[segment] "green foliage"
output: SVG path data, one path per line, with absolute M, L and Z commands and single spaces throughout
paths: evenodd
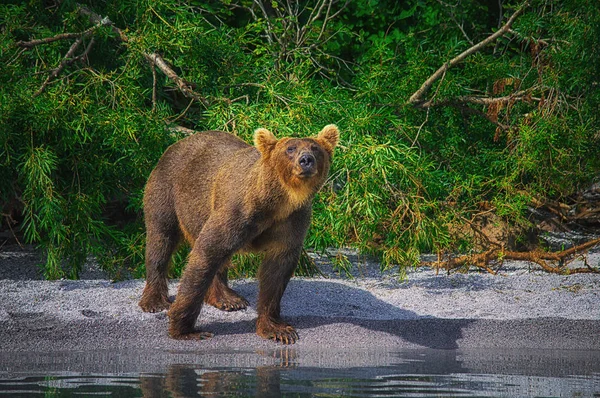
M 400 265 L 400 270 L 417 262 L 422 251 L 469 250 L 474 242 L 453 233 L 486 202 L 507 225 L 529 227 L 525 209 L 532 198 L 565 198 L 585 186 L 600 174 L 599 142 L 600 10 L 595 2 L 568 1 L 551 4 L 535 0 L 516 21 L 513 31 L 447 71 L 427 95 L 438 105 L 420 110 L 405 102 L 439 66 L 497 30 L 500 16 L 510 15 L 520 4 L 473 3 L 373 0 L 334 3 L 330 13 L 311 18 L 323 1 L 299 1 L 297 9 L 286 8 L 284 2 L 240 1 L 88 1 L 84 5 L 100 16 L 108 17 L 128 39 L 124 42 L 111 26 L 97 27 L 85 37 L 69 62 L 62 62 L 76 39 L 62 39 L 23 49 L 16 42 L 52 37 L 64 33 L 82 32 L 95 26 L 74 1 L 64 1 L 49 7 L 41 0 L 0 4 L 0 198 L 3 214 L 15 214 L 25 240 L 43 248 L 47 255 L 43 270 L 47 278 L 76 278 L 83 262 L 92 254 L 116 278 L 144 276 L 143 184 L 166 147 L 183 136 L 169 128 L 175 124 L 196 130 L 223 129 L 250 141 L 253 129 L 264 126 L 280 135 L 304 136 L 316 134 L 325 124 L 338 123 L 342 134 L 329 180 L 315 201 L 313 222 L 306 246 L 317 250 L 348 245 L 381 257 L 384 266 Z M 144 54 L 159 53 L 208 105 L 184 96 L 175 83 L 158 68 L 153 69 Z M 460 104 L 455 99 L 474 94 L 490 97 L 508 96 L 526 90 L 524 97 L 500 105 Z M 259 257 L 236 258 L 236 276 L 253 275 Z M 172 277 L 180 274 L 188 249 L 184 248 L 175 256 Z M 311 270 L 310 258 L 303 257 L 303 273 Z M 339 258 L 335 263 L 342 272 L 348 266 Z M 13 221 L 5 216 L 3 225 Z

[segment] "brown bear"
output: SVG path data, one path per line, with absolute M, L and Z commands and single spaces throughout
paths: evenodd
M 195 330 L 194 326 L 204 302 L 226 311 L 245 309 L 249 302 L 227 286 L 227 271 L 232 255 L 239 252 L 263 253 L 264 257 L 258 271 L 259 286 L 257 332 L 261 337 L 292 345 L 299 338 L 296 330 L 280 318 L 280 301 L 299 259 L 311 216 L 313 197 L 326 180 L 334 150 L 340 137 L 336 125 L 327 125 L 314 138 L 277 138 L 269 131 L 261 127 L 254 132 L 254 147 L 228 133 L 217 131 L 197 133 L 174 144 L 168 148 L 149 177 L 144 194 L 144 211 L 147 234 L 146 259 L 147 282 L 139 304 L 146 313 L 168 309 L 170 336 L 177 339 L 204 339 L 213 335 Z M 190 244 L 191 250 L 174 303 L 170 303 L 168 296 L 167 273 L 171 255 L 183 238 Z

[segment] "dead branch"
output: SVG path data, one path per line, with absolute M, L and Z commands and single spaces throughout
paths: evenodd
M 156 69 L 154 65 L 152 63 L 151 68 L 153 79 L 152 98 L 152 111 L 155 111 L 156 107 L 157 99 L 157 82 Z
M 309 59 L 317 71 L 329 79 L 338 75 L 316 61 L 316 57 L 319 53 L 319 49 L 332 37 L 338 34 L 338 31 L 329 36 L 325 34 L 330 23 L 334 19 L 345 9 L 350 2 L 349 0 L 338 6 L 337 11 L 333 10 L 340 0 L 316 0 L 309 11 L 308 3 L 301 8 L 299 3 L 289 0 L 268 2 L 264 0 L 253 0 L 250 6 L 239 6 L 232 3 L 231 7 L 246 9 L 255 21 L 264 21 L 264 35 L 270 45 L 276 44 L 278 48 L 275 52 L 276 63 L 278 70 L 284 63 L 294 62 L 295 58 L 294 54 L 299 54 L 305 59 Z M 272 21 L 272 17 L 276 17 L 282 28 L 278 30 Z M 347 67 L 346 62 L 342 61 L 342 65 Z M 316 32 L 316 37 L 310 35 Z M 333 56 L 327 54 L 328 59 Z M 320 20 L 320 26 L 316 26 Z
M 449 16 L 452 20 L 457 26 L 462 33 L 466 40 L 472 45 L 474 45 L 473 41 L 470 39 L 464 29 L 463 24 L 458 22 L 454 14 L 450 9 L 456 7 L 448 4 L 443 1 L 439 0 L 437 0 L 439 4 L 443 6 Z
M 72 56 L 83 41 L 83 37 L 79 37 L 71 46 L 61 62 L 58 67 L 52 70 L 49 75 L 39 89 L 35 92 L 33 96 L 35 97 L 41 94 L 50 83 L 53 80 L 59 75 L 66 66 L 72 63 L 76 59 Z
M 458 102 L 476 104 L 485 105 L 489 105 L 499 103 L 506 103 L 514 101 L 530 99 L 529 90 L 523 90 L 511 94 L 507 96 L 499 97 L 492 97 L 470 96 L 461 96 L 454 99 L 453 101 Z
M 106 21 L 106 25 L 110 26 L 113 31 L 118 35 L 121 41 L 127 43 L 128 39 L 124 32 L 114 25 L 112 21 L 107 17 L 102 17 L 89 9 L 85 6 L 77 3 L 78 9 L 78 13 L 89 18 L 92 23 L 97 24 L 103 22 L 101 21 Z
M 158 53 L 148 53 L 144 52 L 143 55 L 152 65 L 158 67 L 170 80 L 174 82 L 183 94 L 188 98 L 192 98 L 197 100 L 207 107 L 209 105 L 209 101 L 204 97 L 194 91 L 187 82 L 180 78 L 177 74 Z M 106 17 L 104 18 L 82 5 L 79 5 L 79 13 L 88 17 L 92 22 L 97 24 L 100 21 L 105 21 L 104 23 L 111 26 L 114 32 L 118 34 L 120 40 L 126 43 L 128 42 L 128 38 L 122 30 L 117 27 Z
M 528 5 L 527 1 L 512 15 L 503 27 L 485 39 L 471 47 L 443 65 L 427 79 L 415 93 L 409 98 L 408 103 L 412 104 L 419 107 L 425 102 L 424 97 L 430 89 L 434 82 L 438 80 L 448 69 L 459 63 L 468 56 L 478 51 L 487 45 L 508 32 L 515 20 L 524 10 Z
M 532 198 L 531 201 L 532 206 L 537 209 L 542 208 L 548 211 L 558 218 L 561 223 L 574 223 L 578 224 L 585 223 L 597 223 L 600 219 L 598 216 L 600 213 L 600 204 L 597 199 L 592 196 L 586 199 L 585 194 L 579 194 L 578 198 L 570 199 L 569 204 L 558 201 L 545 198 L 544 199 Z
M 108 18 L 104 18 L 97 21 L 96 25 L 82 32 L 72 33 L 64 33 L 54 36 L 42 39 L 33 40 L 29 41 L 19 41 L 15 44 L 19 47 L 26 48 L 31 48 L 38 45 L 42 44 L 46 44 L 61 40 L 75 38 L 79 38 L 87 35 L 93 32 L 100 27 L 105 26 L 112 24 L 112 22 Z
M 158 53 L 154 53 L 150 54 L 146 53 L 143 53 L 144 57 L 150 62 L 161 70 L 169 79 L 175 83 L 183 94 L 188 98 L 192 98 L 198 100 L 206 106 L 210 105 L 209 104 L 208 100 L 194 91 L 187 82 L 180 78 Z
M 442 256 L 438 255 L 438 260 L 431 262 L 421 262 L 420 266 L 426 266 L 438 269 L 444 269 L 449 271 L 473 265 L 486 271 L 493 274 L 498 273 L 490 267 L 490 264 L 507 260 L 512 260 L 525 261 L 539 265 L 544 271 L 561 275 L 568 275 L 578 273 L 600 273 L 600 269 L 594 268 L 586 263 L 586 267 L 572 268 L 566 266 L 579 256 L 583 255 L 590 249 L 596 246 L 600 245 L 600 238 L 598 238 L 559 252 L 544 252 L 540 250 L 536 250 L 529 252 L 504 251 L 501 247 L 496 246 L 483 253 L 464 255 L 442 259 Z

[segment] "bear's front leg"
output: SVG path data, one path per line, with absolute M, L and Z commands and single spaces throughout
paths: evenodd
M 175 300 L 168 311 L 169 321 L 169 336 L 176 339 L 195 339 L 200 340 L 212 337 L 212 333 L 196 331 L 194 327 L 201 310 L 205 295 L 214 278 L 216 273 L 220 265 L 210 261 L 202 251 L 195 247 L 190 254 L 188 262 L 181 279 L 177 295 Z
M 204 225 L 202 231 L 194 243 L 193 248 L 189 256 L 188 262 L 182 276 L 176 298 L 168 313 L 169 319 L 169 335 L 176 339 L 204 339 L 212 337 L 211 333 L 197 331 L 194 327 L 207 293 L 218 271 L 229 261 L 231 257 L 243 244 L 247 239 L 248 230 L 244 228 L 237 229 L 233 235 L 228 227 L 231 223 L 227 217 L 217 214 L 211 216 Z
M 212 283 L 217 273 L 229 259 L 243 241 L 243 236 L 237 236 L 225 238 L 227 234 L 223 233 L 223 219 L 217 218 L 208 220 L 199 236 L 195 242 L 180 282 L 177 296 L 168 313 L 170 319 L 169 326 L 169 333 L 172 338 L 179 339 L 205 339 L 213 336 L 209 333 L 196 331 L 194 326 L 199 315 L 208 290 Z
M 260 287 L 258 305 L 257 334 L 266 339 L 271 339 L 286 344 L 293 344 L 300 338 L 294 327 L 283 321 L 280 316 L 280 305 L 281 299 L 289 281 L 298 262 L 301 250 L 299 247 L 294 249 L 282 251 L 275 250 L 267 252 L 259 270 L 259 283 Z

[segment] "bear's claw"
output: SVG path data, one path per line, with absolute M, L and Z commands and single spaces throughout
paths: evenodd
M 221 310 L 230 312 L 235 311 L 242 310 L 246 309 L 249 303 L 245 298 L 238 294 L 233 290 L 227 287 L 220 291 L 217 297 L 213 295 L 208 295 L 205 300 L 207 304 L 211 305 Z
M 293 344 L 299 339 L 299 335 L 294 327 L 286 323 L 282 322 L 266 321 L 262 321 L 257 324 L 257 334 L 263 338 L 273 340 L 281 343 L 286 345 Z
M 167 297 L 151 298 L 146 297 L 142 297 L 139 303 L 139 307 L 140 306 L 144 312 L 154 313 L 159 312 L 163 310 L 167 310 L 170 308 L 171 302 Z
M 295 329 L 290 326 L 289 329 L 291 330 L 287 330 L 284 332 L 276 332 L 272 335 L 271 339 L 275 341 L 278 341 L 282 343 L 288 345 L 293 344 L 300 338 L 295 330 Z

